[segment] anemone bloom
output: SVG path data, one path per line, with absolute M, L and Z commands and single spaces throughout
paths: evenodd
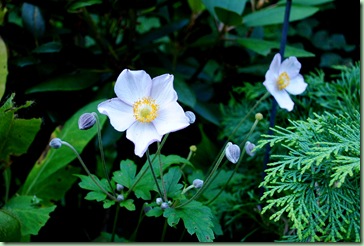
M 126 69 L 121 72 L 117 79 L 114 89 L 117 98 L 113 98 L 99 104 L 98 109 L 99 112 L 108 116 L 111 124 L 116 130 L 121 132 L 126 130 L 126 137 L 134 143 L 135 147 L 135 155 L 142 157 L 150 144 L 157 141 L 161 141 L 162 135 L 182 129 L 189 125 L 189 120 L 181 106 L 177 102 L 177 94 L 173 87 L 173 75 L 167 74 L 158 76 L 152 79 L 145 71 L 141 70 L 133 71 Z
M 281 63 L 281 58 L 280 54 L 276 54 L 273 59 L 270 65 L 269 69 L 265 75 L 265 80 L 263 84 L 269 92 L 276 100 L 279 106 L 290 111 L 294 108 L 294 103 L 290 98 L 289 94 L 296 95 L 303 93 L 308 85 L 304 81 L 303 76 L 299 72 L 301 68 L 301 64 L 296 57 L 290 57 L 285 60 Z

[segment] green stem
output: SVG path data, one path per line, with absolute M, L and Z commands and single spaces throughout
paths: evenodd
M 141 174 L 133 184 L 127 192 L 126 191 L 125 198 L 126 198 L 135 187 L 145 174 L 147 172 L 148 168 L 145 168 L 142 172 Z M 168 138 L 169 134 L 166 134 L 162 140 L 162 141 L 156 152 L 156 153 L 153 158 L 152 162 L 154 162 L 155 159 L 157 155 L 159 155 L 161 150 L 165 143 L 167 138 Z
M 101 130 L 101 126 L 100 124 L 98 115 L 96 113 L 92 112 L 96 119 L 97 128 L 98 136 L 98 143 L 100 151 L 100 154 L 102 162 L 103 170 L 108 183 L 110 188 L 110 190 L 112 190 L 114 196 L 116 197 L 116 194 L 111 184 L 111 183 L 108 172 L 106 165 L 104 152 L 102 144 Z
M 164 242 L 167 229 L 167 220 L 166 218 L 164 224 L 161 238 L 161 242 Z
M 213 175 L 219 166 L 221 162 L 225 155 L 225 153 L 223 150 L 222 152 L 219 157 L 219 158 L 214 166 L 214 167 L 210 173 L 209 174 L 209 175 L 205 180 L 203 185 L 190 199 L 183 203 L 175 207 L 176 209 L 184 206 L 188 204 L 192 201 L 198 198 L 202 193 L 208 187 L 211 182 L 210 181 Z M 226 144 L 225 147 L 226 149 Z
M 165 203 L 166 201 L 163 196 L 163 194 L 158 183 L 158 181 L 153 168 L 151 158 L 150 160 L 149 150 L 148 148 L 146 153 L 147 157 L 147 160 L 149 164 L 149 166 L 151 170 L 151 172 L 153 177 L 158 190 L 160 197 L 164 199 L 163 200 Z
M 165 203 L 168 200 L 165 186 L 163 175 L 163 168 L 160 154 L 158 154 L 159 166 L 160 171 L 160 175 L 162 187 L 163 195 Z
M 138 223 L 133 233 L 130 238 L 131 243 L 132 242 L 136 242 L 135 241 L 139 227 L 141 223 L 141 222 L 145 216 L 144 208 L 145 208 L 146 203 L 144 203 L 139 215 Z
M 94 183 L 98 186 L 99 189 L 103 192 L 112 200 L 117 201 L 116 197 L 115 197 L 109 193 L 100 185 L 90 172 L 77 151 L 72 145 L 67 142 L 63 141 L 61 141 L 61 143 L 69 147 L 76 155 L 76 156 L 80 162 L 82 166 L 86 172 L 90 177 Z
M 111 242 L 114 242 L 115 238 L 117 223 L 119 215 L 120 210 L 120 206 L 118 202 L 116 205 L 116 210 L 114 220 L 112 232 Z
M 254 124 L 253 125 L 248 133 L 244 139 L 239 145 L 239 146 L 242 150 L 243 148 L 241 156 L 233 171 L 228 179 L 224 185 L 216 195 L 211 200 L 204 204 L 207 205 L 208 205 L 215 201 L 219 196 L 225 189 L 228 184 L 232 178 L 234 174 L 235 174 L 239 167 L 242 162 L 242 157 L 244 156 L 245 152 L 245 144 L 247 140 L 255 129 L 259 121 L 260 120 L 255 120 Z

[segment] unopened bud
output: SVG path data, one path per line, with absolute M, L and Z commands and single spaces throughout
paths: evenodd
M 199 179 L 195 179 L 193 182 L 193 184 L 194 188 L 198 189 L 202 187 L 204 182 L 204 181 Z
M 256 146 L 252 143 L 248 141 L 247 141 L 245 145 L 245 149 L 247 154 L 250 156 L 254 156 L 255 154 L 255 152 L 252 152 L 255 147 Z
M 58 138 L 54 138 L 50 141 L 49 146 L 55 149 L 57 149 L 61 147 L 62 145 L 62 140 Z
M 167 208 L 169 208 L 169 204 L 167 202 L 163 202 L 160 207 L 162 208 L 160 209 L 164 209 L 163 210 Z
M 119 192 L 123 190 L 124 188 L 124 186 L 120 184 L 117 184 L 116 186 L 116 190 Z
M 120 202 L 124 201 L 124 196 L 121 194 L 120 193 L 117 197 L 117 201 Z
M 197 147 L 195 145 L 191 145 L 190 148 L 191 153 L 192 152 L 196 152 L 197 151 Z
M 263 115 L 261 113 L 257 113 L 255 116 L 255 119 L 259 121 L 263 119 Z
M 160 198 L 156 198 L 156 201 L 157 205 L 161 205 L 163 202 L 162 198 L 158 197 Z
M 189 123 L 192 124 L 195 122 L 196 118 L 195 114 L 191 111 L 186 111 L 185 114 L 189 120 Z
M 86 130 L 91 128 L 96 122 L 96 118 L 94 114 L 92 113 L 83 113 L 79 118 L 78 122 L 78 126 L 80 130 Z
M 228 160 L 234 164 L 236 164 L 238 162 L 240 155 L 240 150 L 239 146 L 230 142 L 229 142 L 226 147 L 225 150 L 225 154 Z

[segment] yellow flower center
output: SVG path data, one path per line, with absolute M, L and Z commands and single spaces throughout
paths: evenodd
M 290 79 L 287 73 L 285 72 L 284 72 L 280 74 L 277 81 L 277 85 L 279 90 L 282 90 L 286 88 L 290 83 Z
M 158 113 L 158 109 L 159 107 L 153 99 L 148 97 L 144 97 L 144 98 L 137 100 L 133 105 L 133 112 L 134 116 L 137 121 L 145 123 L 149 123 L 151 122 L 157 117 Z

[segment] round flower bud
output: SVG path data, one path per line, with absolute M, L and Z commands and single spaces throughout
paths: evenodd
M 49 146 L 55 149 L 57 149 L 61 147 L 62 145 L 62 140 L 58 138 L 54 138 L 50 141 Z
M 185 114 L 189 120 L 189 123 L 192 124 L 195 122 L 196 118 L 195 114 L 191 111 L 186 111 Z
M 96 122 L 96 118 L 94 114 L 92 113 L 83 113 L 79 118 L 78 122 L 78 126 L 80 130 L 86 130 L 91 128 Z
M 193 184 L 194 188 L 198 189 L 202 187 L 204 182 L 204 181 L 199 179 L 195 179 L 193 182 Z
M 255 154 L 256 153 L 251 151 L 255 148 L 255 145 L 252 143 L 248 141 L 247 141 L 245 145 L 245 149 L 247 154 L 250 156 L 254 156 Z
M 197 151 L 197 147 L 195 145 L 191 145 L 190 148 L 191 153 L 192 152 L 196 152 Z
M 123 190 L 124 188 L 124 186 L 120 184 L 117 184 L 116 186 L 116 190 L 119 192 Z
M 237 145 L 230 142 L 229 142 L 226 147 L 225 150 L 225 154 L 227 159 L 234 164 L 236 164 L 238 162 L 240 155 L 240 147 Z
M 158 197 L 160 198 L 156 198 L 156 201 L 157 205 L 161 205 L 163 202 L 162 198 Z
M 124 201 L 124 196 L 121 194 L 120 193 L 117 197 L 117 201 L 120 202 Z
M 164 209 L 163 210 L 167 208 L 169 208 L 169 204 L 167 202 L 163 202 L 160 207 L 162 208 L 160 209 Z
M 263 119 L 263 115 L 261 113 L 257 113 L 255 116 L 255 119 L 259 121 Z

